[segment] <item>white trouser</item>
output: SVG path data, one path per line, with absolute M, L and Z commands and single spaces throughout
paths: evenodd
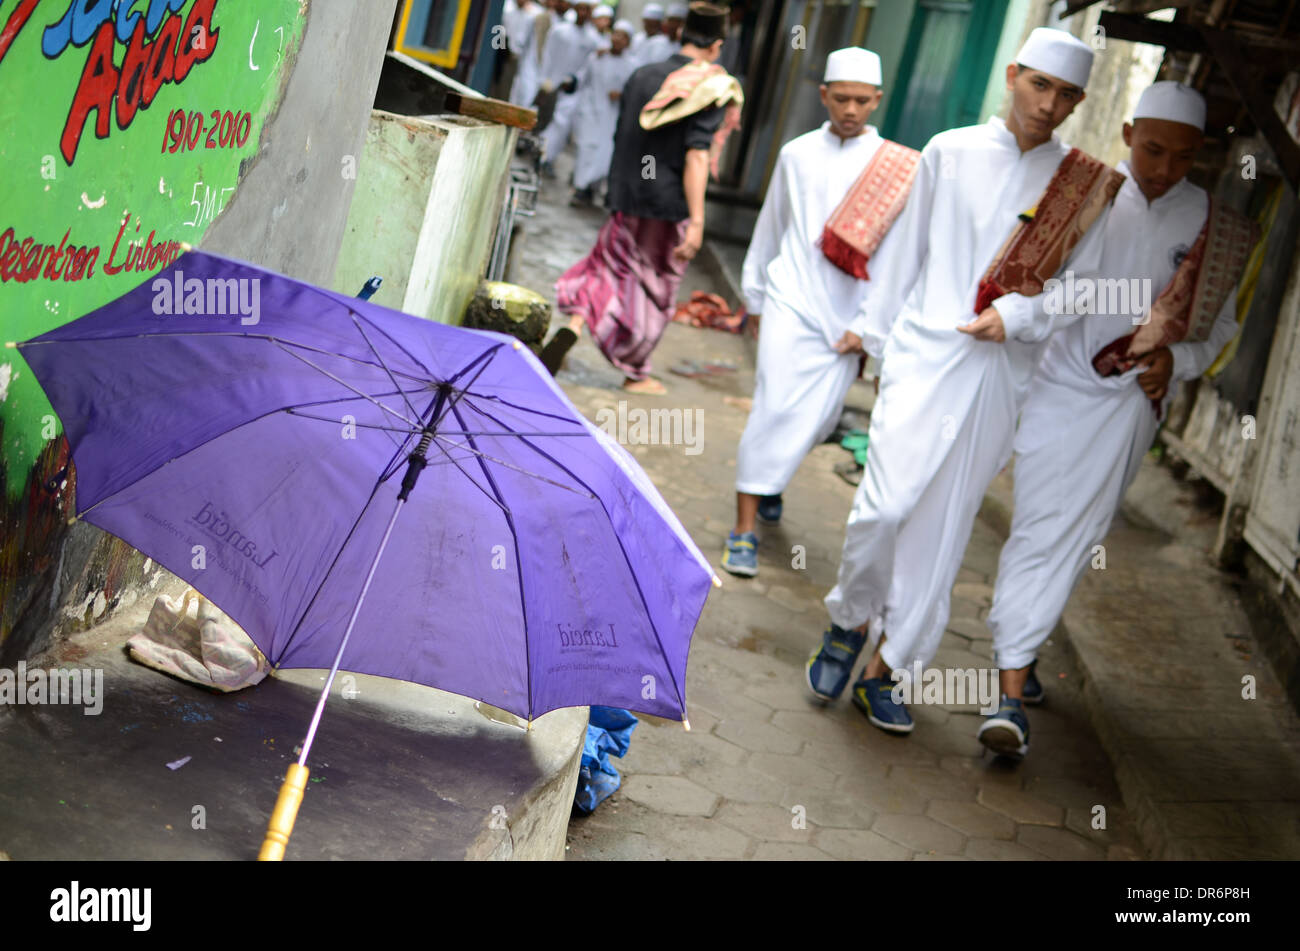
M 880 391 L 872 411 L 866 467 L 849 516 L 837 584 L 825 600 L 832 621 L 845 630 L 880 620 L 887 638 L 881 655 L 890 668 L 909 668 L 916 660 L 927 666 L 937 650 L 949 618 L 951 591 L 987 485 L 1011 457 L 1017 397 L 1005 345 L 973 340 L 957 333 L 907 325 L 895 329 L 884 349 Z
M 1059 620 L 1075 583 L 1089 564 L 1100 570 L 1123 570 L 1122 566 L 1107 563 L 1099 546 L 1154 437 L 1157 421 L 1149 400 L 1131 378 L 1136 371 L 1129 371 L 1124 388 L 1088 388 L 1088 380 L 1076 387 L 1038 377 L 1033 381 L 1015 439 L 1014 512 L 1010 535 L 1001 553 L 993 603 L 988 620 L 998 667 L 1017 670 L 1029 665 Z
M 764 496 L 782 493 L 807 453 L 826 438 L 836 427 L 846 394 L 858 373 L 859 356 L 836 353 L 822 328 L 812 326 L 777 299 L 766 298 L 758 344 L 756 383 L 751 411 L 737 451 L 737 492 Z

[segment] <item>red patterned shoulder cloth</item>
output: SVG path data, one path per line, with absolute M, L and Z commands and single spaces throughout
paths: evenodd
M 867 262 L 903 209 L 918 169 L 921 152 L 885 139 L 852 187 L 828 220 L 821 239 L 821 248 L 826 257 L 840 269 L 860 279 L 868 280 Z

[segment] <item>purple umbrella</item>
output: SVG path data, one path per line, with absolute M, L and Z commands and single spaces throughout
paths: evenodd
M 715 573 L 639 466 L 610 436 L 581 416 L 526 347 L 508 336 L 440 325 L 215 255 L 192 251 L 131 292 L 79 319 L 18 345 L 62 420 L 76 466 L 78 516 L 120 537 L 194 586 L 245 629 L 275 668 L 331 668 L 303 747 L 276 805 L 285 841 L 306 781 L 306 758 L 337 669 L 414 681 L 487 702 L 529 720 L 560 707 L 599 704 L 684 720 L 687 651 Z

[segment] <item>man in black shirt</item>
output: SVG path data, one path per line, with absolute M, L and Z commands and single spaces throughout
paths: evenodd
M 726 134 L 737 125 L 743 96 L 738 83 L 717 65 L 726 21 L 726 9 L 700 2 L 692 5 L 682 33 L 682 51 L 662 62 L 647 64 L 631 75 L 621 97 L 607 199 L 611 213 L 591 253 L 562 276 L 556 287 L 558 307 L 573 317 L 544 350 L 542 360 L 554 373 L 584 321 L 606 358 L 625 374 L 624 388 L 633 392 L 664 393 L 662 383 L 649 377 L 650 355 L 671 317 L 682 276 L 703 242 L 704 200 L 709 175 Z

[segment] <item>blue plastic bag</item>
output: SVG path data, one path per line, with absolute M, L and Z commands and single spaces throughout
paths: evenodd
M 631 734 L 639 720 L 629 711 L 614 707 L 591 706 L 574 805 L 581 813 L 590 814 L 598 805 L 619 788 L 621 781 L 618 771 L 610 761 L 610 754 L 622 758 L 629 747 Z

